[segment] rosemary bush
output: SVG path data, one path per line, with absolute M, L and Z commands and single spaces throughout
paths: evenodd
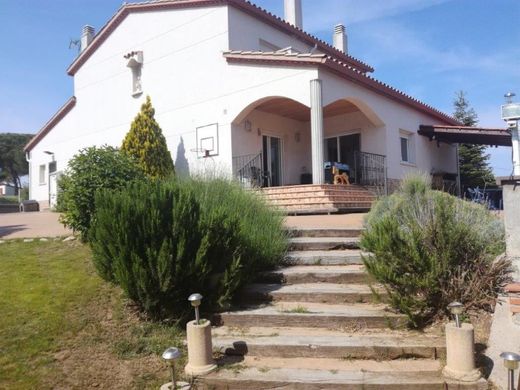
M 469 309 L 491 309 L 498 292 L 509 279 L 512 264 L 506 259 L 496 259 L 505 249 L 503 223 L 482 206 L 462 200 L 443 192 L 432 190 L 428 179 L 423 176 L 411 176 L 403 181 L 400 190 L 390 196 L 382 198 L 367 216 L 366 229 L 361 241 L 362 248 L 371 253 L 363 258 L 367 271 L 386 288 L 392 306 L 409 317 L 410 324 L 415 327 L 422 327 L 444 313 L 448 304 L 455 300 L 462 302 Z

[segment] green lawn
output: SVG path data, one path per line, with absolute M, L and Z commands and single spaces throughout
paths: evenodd
M 88 247 L 80 243 L 56 241 L 23 243 L 19 241 L 9 241 L 0 245 L 0 389 L 96 388 L 156 388 L 168 379 L 168 372 L 160 357 L 160 353 L 169 345 L 182 346 L 183 335 L 176 327 L 144 321 L 117 289 L 98 277 L 92 265 Z

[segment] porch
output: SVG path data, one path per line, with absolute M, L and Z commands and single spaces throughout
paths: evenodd
M 347 99 L 336 101 L 322 108 L 323 137 L 318 138 L 312 134 L 311 108 L 292 99 L 281 97 L 268 97 L 250 104 L 234 121 L 232 127 L 233 175 L 244 187 L 268 187 L 293 186 L 313 184 L 320 185 L 332 183 L 331 164 L 338 163 L 346 169 L 352 184 L 374 187 L 379 192 L 386 192 L 385 130 L 380 121 L 374 120 L 372 113 L 368 113 L 357 104 Z

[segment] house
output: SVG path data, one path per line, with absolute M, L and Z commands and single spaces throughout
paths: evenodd
M 163 0 L 124 4 L 96 35 L 89 25 L 83 29 L 80 53 L 66 71 L 74 79 L 74 94 L 43 127 L 25 147 L 30 167 L 30 198 L 45 204 L 55 197 L 55 177 L 65 169 L 70 158 L 84 147 L 105 144 L 119 146 L 147 95 L 151 98 L 178 172 L 189 173 L 213 170 L 233 175 L 246 184 L 256 183 L 265 186 L 282 186 L 325 182 L 324 162 L 346 162 L 354 182 L 377 185 L 384 181 L 391 188 L 408 172 L 421 171 L 452 179 L 457 173 L 457 144 L 436 141 L 434 136 L 419 133 L 420 126 L 457 127 L 462 125 L 448 115 L 376 79 L 371 66 L 355 58 L 349 53 L 346 30 L 342 24 L 333 27 L 333 46 L 303 31 L 300 0 L 285 0 L 285 21 L 245 0 Z
M 0 196 L 12 196 L 16 195 L 16 186 L 12 184 L 5 181 L 1 181 L 3 182 L 0 182 Z

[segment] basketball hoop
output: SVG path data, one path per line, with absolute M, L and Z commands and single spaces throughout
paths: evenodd
M 202 148 L 193 148 L 189 150 L 194 153 L 197 153 L 198 157 L 206 158 L 211 157 L 210 154 L 210 150 Z

